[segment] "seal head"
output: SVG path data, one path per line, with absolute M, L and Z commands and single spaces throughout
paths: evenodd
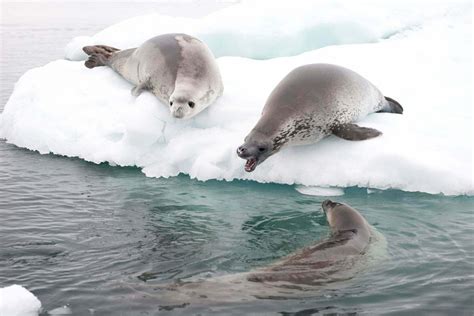
M 370 235 L 369 225 L 363 216 L 358 212 L 349 206 L 338 202 L 334 202 L 330 200 L 326 200 L 322 202 L 322 208 L 324 211 L 333 236 L 344 234 L 343 235 L 351 234 L 357 235 L 364 241 L 363 244 L 368 243 Z
M 245 139 L 243 144 L 237 148 L 237 155 L 241 158 L 246 160 L 245 171 L 250 172 L 254 171 L 258 164 L 262 163 L 264 161 L 269 157 L 274 154 L 277 150 L 274 149 L 273 144 L 268 136 L 260 132 L 252 131 Z
M 179 88 L 181 89 L 176 89 L 170 97 L 169 101 L 170 109 L 172 116 L 176 118 L 190 118 L 200 112 L 205 105 L 201 104 L 199 96 L 194 92 L 197 90 L 190 88 L 191 89 Z

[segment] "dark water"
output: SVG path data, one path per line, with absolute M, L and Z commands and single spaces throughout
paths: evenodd
M 474 310 L 474 225 L 472 197 L 450 197 L 388 190 L 368 194 L 366 189 L 348 188 L 343 196 L 334 198 L 357 208 L 387 238 L 389 258 L 339 288 L 322 289 L 320 294 L 286 300 L 261 300 L 250 303 L 213 306 L 193 305 L 166 311 L 156 286 L 195 275 L 219 275 L 245 271 L 267 264 L 301 247 L 327 236 L 329 229 L 319 206 L 324 197 L 304 196 L 290 186 L 244 182 L 198 182 L 183 176 L 167 179 L 146 178 L 137 168 L 111 167 L 53 155 L 43 155 L 0 142 L 0 287 L 18 283 L 29 289 L 42 301 L 44 312 L 66 304 L 75 315 L 232 314 L 331 315 L 379 314 L 400 315 L 472 315 Z M 24 70 L 62 56 L 60 52 L 71 36 L 90 34 L 129 15 L 142 14 L 150 10 L 150 4 L 120 4 L 104 21 L 98 18 L 102 4 L 89 4 L 90 18 L 77 14 L 79 4 L 2 4 L 2 83 L 1 98 L 3 106 L 11 92 L 12 84 Z M 173 13 L 165 4 L 158 8 Z M 14 12 L 5 19 L 4 12 Z M 53 13 L 42 11 L 54 7 Z M 31 39 L 34 48 L 28 46 Z

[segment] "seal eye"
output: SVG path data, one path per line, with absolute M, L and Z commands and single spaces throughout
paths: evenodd
M 169 103 L 171 107 L 173 105 L 173 101 L 171 101 Z
M 258 148 L 259 152 L 263 152 L 267 149 L 264 147 L 260 147 Z
M 189 107 L 194 108 L 195 104 L 194 102 L 190 101 L 188 103 Z

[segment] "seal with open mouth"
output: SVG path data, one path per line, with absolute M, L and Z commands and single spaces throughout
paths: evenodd
M 323 138 L 332 134 L 347 140 L 364 140 L 379 136 L 381 132 L 375 129 L 359 126 L 353 123 L 371 113 L 378 112 L 402 113 L 404 108 L 396 101 L 383 95 L 373 84 L 355 72 L 337 65 L 325 64 L 309 64 L 297 68 L 290 72 L 276 87 L 270 95 L 263 109 L 262 115 L 256 125 L 245 139 L 245 143 L 237 149 L 237 153 L 240 158 L 247 160 L 244 170 L 251 172 L 266 159 L 277 152 L 285 146 L 316 143 Z

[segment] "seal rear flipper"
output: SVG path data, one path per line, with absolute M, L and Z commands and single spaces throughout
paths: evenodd
M 120 51 L 119 49 L 108 46 L 102 45 L 96 45 L 94 46 L 86 46 L 82 48 L 84 52 L 89 55 L 88 61 L 87 59 L 84 65 L 88 68 L 92 68 L 107 65 L 107 62 L 114 52 Z
M 353 141 L 370 139 L 378 136 L 383 133 L 373 128 L 361 127 L 351 123 L 346 124 L 338 125 L 330 130 L 336 136 L 344 139 Z
M 377 111 L 377 113 L 391 113 L 402 114 L 403 112 L 403 108 L 400 104 L 400 103 L 393 99 L 388 97 L 385 97 L 385 104 L 382 108 L 381 110 Z
M 103 66 L 107 64 L 107 58 L 102 55 L 94 54 L 92 56 L 91 54 L 87 60 L 86 60 L 84 64 L 86 67 L 91 69 L 92 68 L 100 66 Z
M 115 52 L 120 51 L 120 49 L 104 45 L 95 45 L 93 46 L 87 46 L 83 47 L 83 51 L 87 54 L 89 55 L 96 54 L 100 54 L 109 55 Z

